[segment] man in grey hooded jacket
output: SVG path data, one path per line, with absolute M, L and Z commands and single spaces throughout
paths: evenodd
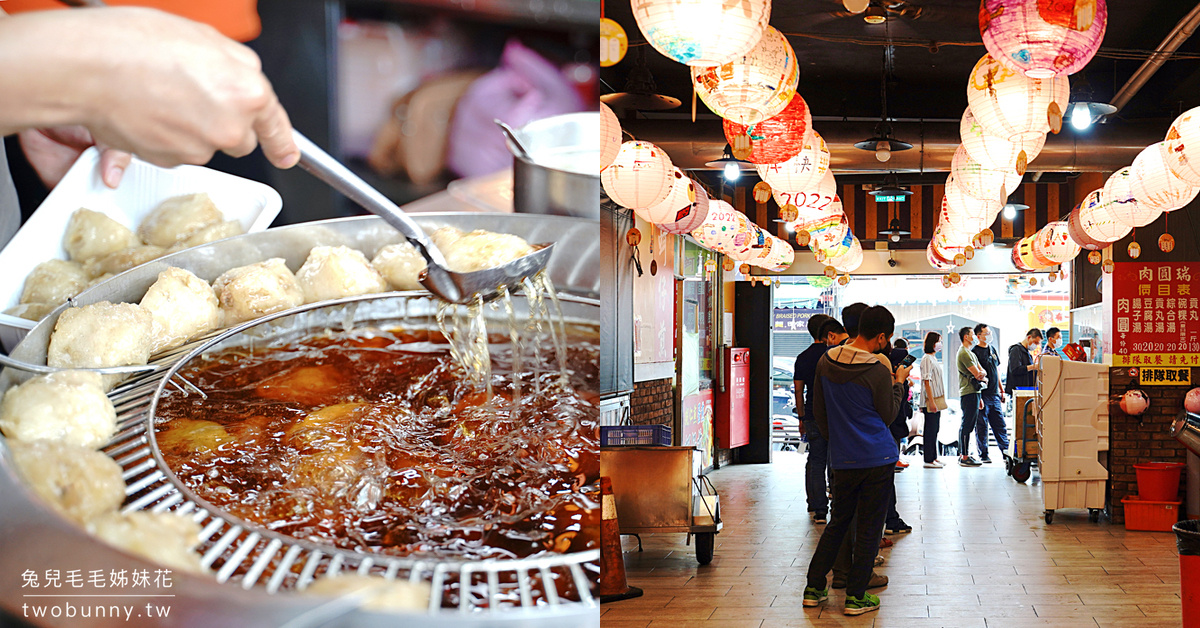
M 894 330 L 894 317 L 885 307 L 873 306 L 863 312 L 859 322 L 859 333 L 852 343 L 831 349 L 818 363 L 814 385 L 814 415 L 818 427 L 829 442 L 829 457 L 834 476 L 832 517 L 821 537 L 809 567 L 807 588 L 804 593 L 804 606 L 815 606 L 828 597 L 827 577 L 856 512 L 858 517 L 851 565 L 847 578 L 845 615 L 859 615 L 879 608 L 879 598 L 866 592 L 874 560 L 878 552 L 888 505 L 887 495 L 899 454 L 888 428 L 897 415 L 904 392 L 903 384 L 911 368 L 902 366 L 893 373 L 887 359 L 877 354 L 888 347 Z

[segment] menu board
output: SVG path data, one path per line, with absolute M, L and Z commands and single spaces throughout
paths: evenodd
M 1200 366 L 1200 262 L 1180 263 L 1147 263 L 1129 262 L 1115 264 L 1112 281 L 1113 289 L 1113 366 Z

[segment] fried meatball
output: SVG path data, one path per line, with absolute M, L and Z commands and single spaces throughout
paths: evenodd
M 7 437 L 21 441 L 52 440 L 89 448 L 98 448 L 110 440 L 115 433 L 117 420 L 114 406 L 105 394 L 103 378 L 99 374 L 82 371 L 62 371 L 36 377 L 8 391 L 0 404 L 0 428 Z
M 151 354 L 179 346 L 191 339 L 220 327 L 223 317 L 216 294 L 209 284 L 192 273 L 179 268 L 170 268 L 158 274 L 158 279 L 147 291 L 139 304 L 153 317 Z
M 111 253 L 106 255 L 88 259 L 83 262 L 83 268 L 90 278 L 97 278 L 107 275 L 114 275 L 139 265 L 166 255 L 166 250 L 161 247 L 150 245 L 142 245 Z
M 15 465 L 33 490 L 53 507 L 67 517 L 81 524 L 86 524 L 107 513 L 115 512 L 125 499 L 125 484 L 120 466 L 105 454 L 81 446 L 46 440 L 26 442 L 12 440 L 8 442 Z
M 81 208 L 74 213 L 70 219 L 63 240 L 63 246 L 72 260 L 80 261 L 109 254 L 140 245 L 138 238 L 131 230 L 103 213 Z
M 152 315 L 138 304 L 103 302 L 65 310 L 58 319 L 49 344 L 47 363 L 51 366 L 67 368 L 90 368 L 146 364 L 151 353 Z
M 171 513 L 155 513 L 140 511 L 122 515 L 114 513 L 95 520 L 88 527 L 90 532 L 111 545 L 165 566 L 198 573 L 204 572 L 199 555 L 193 551 L 199 542 L 200 527 L 194 520 Z
M 426 267 L 426 261 L 414 245 L 407 242 L 388 245 L 381 248 L 370 264 L 387 280 L 391 287 L 397 290 L 424 290 L 418 279 L 420 274 Z
M 382 275 L 371 265 L 360 251 L 343 246 L 319 246 L 312 248 L 305 262 L 295 275 L 304 293 L 305 302 L 309 303 L 344 297 L 378 293 L 388 291 L 388 286 Z
M 88 286 L 89 278 L 82 265 L 77 262 L 55 259 L 51 259 L 37 265 L 31 273 L 27 276 L 19 302 L 22 304 L 39 303 L 58 305 L 83 291 Z
M 453 227 L 444 227 L 432 233 L 431 238 L 446 259 L 448 269 L 455 272 L 472 272 L 497 267 L 535 251 L 524 239 L 514 235 L 479 230 L 464 232 Z
M 213 224 L 225 219 L 206 192 L 173 197 L 164 201 L 144 219 L 138 229 L 138 234 L 146 243 L 166 248 L 187 238 Z
M 367 576 L 353 575 L 339 575 L 316 579 L 304 590 L 305 594 L 329 597 L 357 596 L 362 600 L 361 607 L 367 610 L 377 611 L 424 610 L 428 608 L 431 589 L 427 583 L 418 583 Z
M 223 274 L 212 283 L 223 313 L 225 325 L 233 325 L 269 314 L 298 306 L 304 303 L 304 294 L 294 275 L 287 267 L 282 258 L 273 258 L 265 261 L 232 269 Z
M 245 233 L 240 222 L 236 221 L 224 221 L 209 225 L 171 246 L 169 252 L 173 253 L 184 249 L 193 247 Z

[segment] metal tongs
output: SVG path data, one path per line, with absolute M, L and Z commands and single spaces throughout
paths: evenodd
M 473 303 L 480 298 L 487 301 L 497 297 L 504 291 L 514 292 L 525 279 L 544 270 L 551 255 L 553 244 L 536 245 L 537 251 L 498 267 L 479 271 L 464 273 L 450 271 L 442 254 L 424 232 L 402 209 L 299 132 L 294 130 L 294 140 L 301 152 L 299 166 L 331 186 L 368 211 L 382 218 L 414 245 L 426 260 L 427 266 L 419 281 L 434 295 L 447 302 L 464 304 Z

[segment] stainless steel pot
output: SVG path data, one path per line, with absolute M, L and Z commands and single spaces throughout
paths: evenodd
M 514 152 L 514 210 L 521 213 L 562 215 L 598 220 L 601 189 L 599 175 L 599 112 L 587 112 L 556 116 L 532 122 L 515 131 L 532 159 L 527 159 Z

